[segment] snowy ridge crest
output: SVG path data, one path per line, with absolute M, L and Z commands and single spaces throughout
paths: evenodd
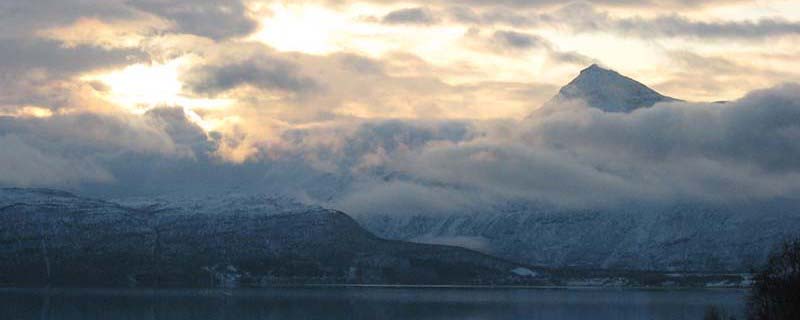
M 648 108 L 659 102 L 673 102 L 681 100 L 663 95 L 635 80 L 620 74 L 615 71 L 594 64 L 580 72 L 579 76 L 574 79 L 568 84 L 560 89 L 559 93 L 544 106 L 553 106 L 575 100 L 583 100 L 588 106 L 608 112 L 619 112 L 628 113 L 640 108 Z

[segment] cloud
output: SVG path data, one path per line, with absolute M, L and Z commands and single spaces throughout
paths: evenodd
M 320 85 L 312 79 L 299 74 L 299 67 L 291 61 L 268 55 L 249 57 L 245 59 L 236 61 L 223 61 L 219 64 L 214 64 L 197 66 L 184 75 L 185 81 L 192 91 L 200 93 L 216 94 L 245 85 L 249 85 L 262 90 L 280 90 L 299 93 L 320 89 Z
M 493 36 L 494 41 L 502 46 L 509 47 L 516 49 L 527 49 L 545 46 L 544 40 L 538 37 L 525 33 L 513 31 L 507 31 L 504 30 L 500 31 L 496 31 Z
M 0 80 L 0 114 L 15 114 L 13 109 L 29 107 L 56 109 L 91 109 L 100 104 L 88 84 L 78 79 L 81 75 L 162 58 L 175 54 L 175 49 L 163 47 L 166 42 L 172 45 L 189 42 L 186 34 L 176 35 L 169 32 L 197 34 L 221 40 L 225 38 L 249 34 L 257 25 L 250 19 L 242 3 L 225 1 L 178 1 L 66 0 L 62 1 L 13 1 L 0 3 L 0 69 L 4 70 Z M 184 55 L 188 49 L 180 48 Z
M 219 141 L 215 137 L 215 132 L 208 133 L 198 125 L 190 120 L 183 108 L 177 107 L 162 107 L 149 110 L 144 115 L 144 117 L 150 125 L 166 134 L 174 145 L 189 149 L 185 153 L 192 157 L 210 157 L 218 148 Z
M 758 55 L 747 57 L 737 56 L 735 61 L 731 56 L 719 55 L 705 55 L 683 50 L 677 50 L 666 53 L 675 67 L 665 72 L 669 79 L 656 85 L 657 89 L 669 92 L 683 92 L 695 97 L 701 97 L 705 100 L 732 100 L 741 96 L 738 87 L 762 88 L 769 87 L 773 79 L 785 79 L 789 81 L 800 81 L 800 77 L 792 74 L 792 70 L 780 69 L 765 63 L 769 59 Z M 704 79 L 698 82 L 697 79 Z
M 612 205 L 634 201 L 725 201 L 790 197 L 798 191 L 798 87 L 790 85 L 757 92 L 727 104 L 669 104 L 622 115 L 568 105 L 527 120 L 508 119 L 525 115 L 558 90 L 553 83 L 576 66 L 595 62 L 593 49 L 606 50 L 590 41 L 573 44 L 589 33 L 614 34 L 650 40 L 758 39 L 796 35 L 799 30 L 795 21 L 777 18 L 754 20 L 702 20 L 700 15 L 663 14 L 674 9 L 726 3 L 675 0 L 665 3 L 613 0 L 563 5 L 557 1 L 465 1 L 412 4 L 379 18 L 383 26 L 356 21 L 321 37 L 342 47 L 342 52 L 317 55 L 279 51 L 248 37 L 258 26 L 251 8 L 239 1 L 115 0 L 82 1 L 12 1 L 0 3 L 0 139 L 0 184 L 64 186 L 80 190 L 121 194 L 165 191 L 210 192 L 236 187 L 257 192 L 279 192 L 364 213 L 376 211 L 418 212 L 487 210 L 508 201 L 582 207 Z M 686 51 L 668 51 L 665 58 L 670 67 L 653 71 L 658 87 L 709 96 L 769 85 L 781 79 L 796 79 L 794 73 L 748 59 L 703 52 L 688 45 Z M 178 59 L 187 63 L 177 68 L 184 90 L 164 100 L 219 98 L 231 102 L 222 107 L 165 108 L 154 102 L 137 110 L 152 109 L 139 116 L 127 112 L 106 97 L 121 85 L 80 80 L 85 75 L 137 64 Z M 410 39 L 417 34 L 393 34 L 410 30 L 431 32 L 433 41 L 396 45 L 391 39 Z M 296 12 L 287 9 L 287 25 L 303 22 L 306 7 Z M 621 7 L 639 7 L 642 17 L 618 14 Z M 352 18 L 342 5 L 324 12 Z M 348 31 L 364 27 L 375 28 L 377 35 Z M 570 33 L 564 42 L 551 36 L 553 31 Z M 778 52 L 788 64 L 794 61 L 793 52 Z
M 176 32 L 202 36 L 217 40 L 228 38 L 245 36 L 255 31 L 258 25 L 248 14 L 243 2 L 238 0 L 233 1 L 213 0 L 195 0 L 191 1 L 177 0 L 134 0 L 129 2 L 132 7 L 163 17 L 177 24 Z
M 150 56 L 138 48 L 118 46 L 97 45 L 73 30 L 58 29 L 65 26 L 87 24 L 103 25 L 99 20 L 83 19 L 89 16 L 103 17 L 107 21 L 115 21 L 136 30 L 135 22 L 146 17 L 126 6 L 122 1 L 68 1 L 7 1 L 0 4 L 0 71 L 0 114 L 14 114 L 16 109 L 35 107 L 49 109 L 87 108 L 98 105 L 90 94 L 91 88 L 75 79 L 80 74 L 113 68 L 137 62 L 148 61 Z M 98 34 L 121 36 L 110 29 L 104 29 Z
M 332 205 L 356 216 L 363 216 L 373 214 L 387 214 L 399 216 L 409 216 L 416 215 L 423 216 L 438 215 L 448 213 L 470 210 L 480 205 L 477 201 L 461 191 L 443 187 L 422 185 L 417 183 L 400 181 L 386 181 L 379 183 L 366 183 L 355 186 L 353 191 L 344 195 Z
M 734 203 L 775 199 L 795 199 L 800 187 L 800 86 L 787 85 L 754 92 L 739 100 L 723 104 L 670 103 L 625 114 L 607 113 L 580 105 L 563 105 L 525 120 L 481 121 L 362 120 L 332 122 L 328 125 L 287 130 L 274 143 L 255 145 L 261 155 L 240 163 L 224 162 L 213 154 L 224 137 L 204 133 L 179 109 L 158 109 L 138 118 L 120 118 L 87 114 L 34 119 L 0 118 L 0 159 L 6 168 L 20 168 L 5 176 L 2 184 L 67 185 L 92 193 L 217 192 L 238 187 L 248 191 L 286 194 L 311 202 L 327 204 L 359 215 L 377 213 L 390 214 L 460 212 L 488 212 L 505 203 L 520 203 L 575 208 L 668 203 Z
M 592 0 L 586 2 L 595 5 L 613 7 L 641 8 L 662 9 L 689 8 L 694 8 L 718 5 L 732 4 L 742 2 L 742 0 L 704 0 L 700 1 L 680 0 L 672 0 L 660 1 L 650 0 L 642 1 L 620 0 Z M 553 0 L 468 0 L 446 1 L 441 0 L 432 2 L 447 5 L 453 5 L 483 7 L 508 7 L 516 9 L 525 8 L 536 8 L 549 7 L 563 4 L 565 1 Z M 373 0 L 369 2 L 380 3 L 392 3 L 388 0 Z M 327 2 L 339 3 L 348 1 L 329 1 Z
M 461 70 L 442 70 L 412 54 L 394 54 L 382 59 L 347 53 L 325 55 L 279 52 L 264 45 L 248 43 L 227 44 L 207 48 L 202 61 L 190 68 L 182 77 L 187 88 L 197 94 L 235 99 L 237 103 L 225 112 L 246 116 L 245 130 L 272 121 L 281 122 L 285 125 L 356 118 L 376 118 L 425 119 L 501 117 L 527 113 L 531 106 L 530 98 L 539 99 L 555 91 L 555 87 L 537 83 L 495 82 L 471 82 L 453 85 L 445 82 L 437 75 L 444 72 L 457 72 Z M 490 102 L 502 101 L 507 110 L 490 107 Z M 208 116 L 215 116 L 214 111 L 209 111 Z
M 740 100 L 724 104 L 696 104 L 682 103 L 662 104 L 628 114 L 614 114 L 579 106 L 566 106 L 553 114 L 542 114 L 527 121 L 485 127 L 471 134 L 473 138 L 456 141 L 434 142 L 383 162 L 383 171 L 391 183 L 374 182 L 363 189 L 369 197 L 356 190 L 349 196 L 344 197 L 340 205 L 364 214 L 371 212 L 402 214 L 407 208 L 380 195 L 385 193 L 400 199 L 421 194 L 430 195 L 432 199 L 450 199 L 454 201 L 453 212 L 462 210 L 466 199 L 470 199 L 468 207 L 489 209 L 495 205 L 509 201 L 571 207 L 599 207 L 638 204 L 689 203 L 730 203 L 787 198 L 795 199 L 800 187 L 800 146 L 797 142 L 800 135 L 800 97 L 797 85 L 787 85 L 753 93 Z M 439 204 L 431 204 L 431 211 L 441 210 Z M 454 194 L 462 195 L 455 202 Z
M 39 30 L 36 35 L 42 38 L 59 41 L 64 47 L 91 46 L 107 49 L 137 48 L 147 41 L 148 37 L 167 31 L 173 27 L 170 23 L 157 17 L 143 17 L 138 19 L 105 21 L 97 18 L 89 18 L 83 17 L 70 24 Z
M 624 114 L 607 113 L 579 105 L 562 105 L 553 112 L 540 114 L 527 120 L 451 122 L 410 120 L 343 122 L 333 123 L 329 126 L 288 131 L 281 138 L 281 148 L 274 157 L 260 159 L 248 165 L 263 168 L 270 180 L 268 189 L 263 181 L 254 185 L 254 189 L 300 194 L 308 201 L 325 203 L 358 215 L 379 213 L 390 214 L 461 212 L 487 212 L 504 203 L 523 203 L 574 208 L 619 206 L 633 204 L 694 203 L 734 203 L 795 197 L 800 188 L 800 146 L 797 142 L 800 134 L 800 98 L 797 85 L 787 85 L 753 93 L 742 99 L 725 104 L 671 103 Z
M 342 174 L 360 173 L 385 174 L 388 162 L 404 155 L 422 149 L 430 142 L 457 142 L 471 139 L 473 132 L 471 123 L 466 121 L 437 121 L 433 120 L 423 121 L 380 120 L 368 121 L 362 120 L 357 122 L 337 123 L 331 126 L 312 129 L 297 129 L 284 132 L 283 139 L 291 153 L 315 161 L 314 165 L 325 170 Z
M 117 49 L 109 50 L 88 46 L 64 47 L 54 40 L 28 39 L 0 39 L 0 69 L 4 70 L 0 78 L 0 107 L 33 105 L 53 109 L 57 109 L 71 105 L 70 101 L 76 100 L 75 94 L 81 90 L 82 85 L 72 79 L 77 74 L 105 69 L 147 59 L 147 55 L 136 49 Z
M 632 34 L 646 37 L 651 36 L 675 37 L 688 36 L 703 38 L 744 38 L 759 39 L 765 37 L 792 35 L 800 35 L 800 23 L 778 19 L 762 19 L 754 21 L 723 21 L 713 22 L 693 21 L 681 16 L 672 15 L 649 19 L 636 18 L 632 19 L 622 19 L 612 22 L 613 27 L 625 34 Z
M 418 7 L 420 8 L 409 8 L 393 11 L 384 16 L 381 21 L 388 24 L 432 24 L 437 22 L 438 20 L 429 9 Z
M 549 17 L 543 18 L 551 23 L 560 24 L 565 24 L 577 32 L 603 32 L 612 31 L 620 34 L 647 38 L 652 37 L 682 37 L 761 40 L 766 37 L 789 36 L 800 35 L 800 22 L 787 20 L 780 18 L 762 18 L 758 20 L 746 20 L 738 21 L 716 20 L 703 21 L 690 19 L 686 17 L 672 13 L 658 15 L 654 17 L 633 17 L 617 18 L 604 11 L 599 10 L 587 3 L 573 3 L 559 9 Z
M 485 50 L 502 56 L 528 54 L 532 52 L 537 52 L 542 54 L 556 64 L 573 64 L 583 66 L 598 62 L 596 60 L 577 52 L 567 51 L 563 51 L 557 48 L 557 46 L 547 39 L 532 33 L 502 29 L 496 30 L 489 36 L 484 35 L 481 30 L 473 29 L 473 32 L 468 35 L 467 40 L 479 44 L 474 46 L 478 50 Z
M 602 33 L 613 32 L 621 35 L 648 38 L 656 37 L 663 38 L 735 39 L 750 40 L 758 40 L 768 37 L 795 36 L 800 35 L 800 22 L 778 17 L 765 17 L 754 20 L 691 19 L 660 7 L 647 8 L 648 16 L 615 16 L 604 10 L 601 3 L 585 2 L 573 2 L 546 11 L 525 9 L 520 10 L 509 7 L 499 6 L 487 8 L 473 8 L 461 6 L 450 7 L 447 12 L 453 21 L 470 24 L 483 25 L 503 25 L 522 28 L 538 28 L 549 27 L 558 30 L 569 30 L 575 33 Z
M 538 25 L 550 16 L 544 13 L 515 10 L 514 8 L 500 7 L 496 7 L 488 9 L 479 9 L 463 6 L 456 6 L 448 8 L 449 18 L 456 22 L 469 24 L 482 25 L 507 25 L 517 27 L 530 27 Z
M 156 155 L 168 159 L 195 158 L 193 147 L 194 139 L 186 139 L 186 134 L 182 135 L 174 113 L 172 117 L 164 116 L 169 112 L 157 112 L 161 117 L 118 116 L 90 113 L 81 113 L 65 115 L 54 115 L 42 118 L 30 117 L 0 117 L 0 167 L 4 174 L 0 179 L 0 184 L 7 185 L 64 187 L 75 187 L 83 183 L 93 182 L 100 183 L 125 183 L 125 181 L 117 181 L 109 163 L 127 163 L 129 155 Z
M 0 185 L 27 186 L 51 186 L 62 187 L 86 181 L 109 183 L 114 179 L 108 171 L 94 163 L 77 159 L 70 159 L 49 153 L 45 150 L 37 148 L 28 144 L 15 135 L 5 135 L 0 137 Z
M 137 17 L 138 13 L 127 6 L 123 0 L 65 0 L 61 1 L 3 1 L 0 5 L 0 38 L 23 38 L 33 35 L 41 30 L 69 24 L 82 17 L 104 17 L 108 19 L 131 19 Z

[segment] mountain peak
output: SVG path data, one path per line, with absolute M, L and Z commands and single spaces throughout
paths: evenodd
M 581 73 L 592 72 L 597 72 L 608 71 L 612 71 L 610 70 L 602 67 L 598 64 L 594 63 L 581 71 Z
M 665 96 L 637 81 L 610 69 L 604 68 L 597 64 L 593 64 L 581 71 L 579 75 L 568 84 L 561 88 L 559 92 L 548 104 L 578 99 L 584 100 L 589 106 L 608 112 L 630 112 L 636 109 L 650 107 L 659 102 L 678 101 L 677 99 Z

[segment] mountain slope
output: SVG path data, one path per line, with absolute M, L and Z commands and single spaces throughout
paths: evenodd
M 785 239 L 798 236 L 800 228 L 800 203 L 776 200 L 758 203 L 721 205 L 685 204 L 677 205 L 643 205 L 629 204 L 624 207 L 577 210 L 550 208 L 519 203 L 490 211 L 471 213 L 443 213 L 433 216 L 414 215 L 402 216 L 375 213 L 355 217 L 364 227 L 382 237 L 430 243 L 460 244 L 495 256 L 515 259 L 521 262 L 553 268 L 592 268 L 681 272 L 745 272 L 762 263 L 771 249 Z
M 294 283 L 380 283 L 425 284 L 530 283 L 536 278 L 513 271 L 524 266 L 461 248 L 383 240 L 366 231 L 342 212 L 280 201 L 260 205 L 265 199 L 258 197 L 239 197 L 232 203 L 225 197 L 178 201 L 178 205 L 163 201 L 136 207 L 85 198 L 53 190 L 1 189 L 0 197 L 0 284 L 15 285 L 116 286 L 255 286 Z M 215 207 L 228 202 L 228 212 L 213 212 Z M 243 203 L 240 211 L 235 203 Z
M 594 64 L 580 72 L 579 76 L 560 89 L 559 93 L 544 106 L 552 106 L 578 99 L 586 102 L 588 106 L 608 112 L 631 112 L 640 108 L 650 107 L 659 102 L 680 101 L 676 99 L 662 95 L 639 82 L 616 72 Z

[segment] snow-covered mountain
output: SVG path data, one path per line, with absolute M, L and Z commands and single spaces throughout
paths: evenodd
M 360 126 L 357 133 L 341 141 L 339 149 L 320 147 L 312 154 L 321 170 L 316 170 L 306 162 L 302 151 L 267 166 L 195 166 L 189 186 L 169 184 L 181 175 L 170 175 L 179 170 L 146 171 L 151 175 L 132 182 L 135 188 L 123 183 L 97 185 L 98 190 L 117 189 L 110 201 L 92 200 L 53 190 L 7 189 L 0 192 L 0 237 L 35 254 L 42 250 L 40 241 L 53 220 L 56 226 L 75 226 L 64 221 L 78 221 L 77 226 L 97 218 L 99 228 L 115 233 L 100 236 L 125 243 L 141 242 L 152 252 L 153 227 L 170 220 L 190 234 L 194 228 L 212 228 L 213 233 L 188 237 L 199 241 L 223 232 L 234 232 L 239 224 L 256 223 L 278 229 L 275 221 L 265 222 L 257 219 L 311 212 L 325 215 L 333 211 L 301 204 L 293 199 L 349 212 L 360 225 L 381 238 L 465 247 L 524 264 L 552 267 L 565 267 L 689 271 L 746 271 L 762 262 L 768 251 L 785 238 L 800 235 L 800 203 L 796 200 L 742 197 L 742 202 L 719 204 L 665 199 L 659 205 L 628 196 L 626 204 L 585 209 L 557 208 L 558 200 L 544 204 L 530 201 L 548 201 L 546 197 L 497 196 L 480 187 L 481 178 L 460 180 L 454 173 L 438 176 L 433 168 L 442 168 L 441 154 L 468 157 L 470 161 L 520 165 L 521 170 L 549 170 L 551 160 L 529 156 L 543 152 L 570 157 L 597 151 L 570 145 L 580 137 L 529 147 L 527 138 L 548 139 L 535 130 L 518 140 L 502 135 L 481 140 L 485 133 L 467 123 L 413 125 L 398 121 Z M 627 111 L 651 106 L 658 101 L 674 101 L 618 73 L 591 65 L 551 101 L 585 99 L 590 106 L 608 111 Z M 590 173 L 608 172 L 625 179 L 627 166 L 604 167 L 607 152 L 643 151 L 646 166 L 671 166 L 643 173 L 673 173 L 671 158 L 662 159 L 659 145 L 648 145 L 687 127 L 671 118 L 674 129 L 629 147 L 625 134 L 643 131 L 617 130 L 608 137 L 623 144 L 590 145 L 605 152 L 584 164 Z M 688 145 L 688 157 L 723 164 L 737 157 L 739 151 L 755 157 L 761 148 L 742 149 L 732 144 L 716 142 L 712 135 L 706 144 Z M 647 114 L 658 121 L 659 111 L 677 107 L 663 105 L 639 112 L 610 114 L 582 108 L 564 108 L 566 114 L 598 116 L 606 120 L 625 120 Z M 723 125 L 723 135 L 732 141 L 752 139 L 756 145 L 780 135 L 754 135 L 727 128 L 751 128 L 743 116 L 730 116 L 732 125 Z M 488 185 L 528 192 L 525 184 L 532 179 L 506 185 L 504 180 L 521 171 L 513 171 Z M 575 183 L 554 193 L 592 193 L 605 185 L 589 189 Z M 781 153 L 768 159 L 780 168 L 793 167 L 791 153 L 784 160 Z M 481 170 L 494 167 L 465 162 L 461 170 Z M 582 126 L 560 125 L 553 135 L 562 135 Z M 683 147 L 693 134 L 665 145 Z M 681 188 L 681 184 L 669 184 L 670 179 L 652 179 L 654 185 L 663 180 L 668 188 Z M 17 254 L 15 247 L 0 246 L 0 254 Z M 292 132 L 300 146 L 307 132 Z M 288 194 L 283 199 L 247 193 Z M 542 176 L 546 179 L 559 179 L 562 171 Z M 379 247 L 383 242 L 363 239 L 358 241 Z M 543 161 L 544 166 L 524 166 L 529 161 Z M 553 185 L 546 183 L 531 192 L 542 192 Z M 766 171 L 771 177 L 793 171 Z M 709 183 L 724 184 L 730 180 L 713 178 Z M 199 225 L 188 223 L 194 217 L 207 222 Z M 226 194 L 205 196 L 221 190 L 235 190 Z M 130 199 L 130 194 L 157 195 Z M 597 131 L 588 130 L 577 135 L 594 135 Z M 149 163 L 147 158 L 125 163 Z M 514 146 L 505 146 L 506 139 L 514 140 Z M 386 186 L 392 187 L 373 193 L 368 192 Z M 714 157 L 705 150 L 722 152 Z M 290 221 L 301 232 L 307 229 Z M 772 188 L 781 188 L 781 184 L 767 184 Z M 180 195 L 168 192 L 173 189 L 181 190 Z M 356 226 L 345 230 L 358 233 Z M 101 191 L 92 196 L 107 197 Z M 243 242 L 265 240 L 256 237 Z M 753 132 L 769 131 L 754 127 Z M 459 147 L 466 152 L 451 152 Z M 756 122 L 765 115 L 757 113 Z
M 367 229 L 387 238 L 465 246 L 493 255 L 526 263 L 554 268 L 572 267 L 687 272 L 745 272 L 763 263 L 770 250 L 784 240 L 798 235 L 800 228 L 800 202 L 776 201 L 757 203 L 722 205 L 685 204 L 681 205 L 631 205 L 616 208 L 572 210 L 518 203 L 483 211 L 442 213 L 435 215 L 421 215 L 410 212 L 406 215 L 372 213 L 355 217 Z
M 383 240 L 366 231 L 344 213 L 318 207 L 303 206 L 293 201 L 256 196 L 229 195 L 172 201 L 160 198 L 154 201 L 134 200 L 125 206 L 114 202 L 83 198 L 66 192 L 44 189 L 0 189 L 0 285 L 123 286 L 258 286 L 288 283 L 373 283 L 432 284 L 531 283 L 540 280 L 541 273 L 528 267 L 461 248 Z
M 747 271 L 763 262 L 769 251 L 785 239 L 800 236 L 800 201 L 784 199 L 746 200 L 733 203 L 708 203 L 699 201 L 656 203 L 635 199 L 621 205 L 581 209 L 563 208 L 551 205 L 521 201 L 477 208 L 437 212 L 410 212 L 398 214 L 396 209 L 390 213 L 372 212 L 355 215 L 356 219 L 369 230 L 383 237 L 428 243 L 459 245 L 508 259 L 555 268 L 563 267 L 677 271 Z M 665 96 L 628 77 L 593 64 L 585 69 L 540 110 L 556 110 L 576 100 L 590 107 L 609 112 L 628 113 L 640 108 L 649 108 L 660 102 L 675 102 L 680 100 Z
M 492 247 L 490 251 L 504 253 L 509 259 L 501 259 L 459 247 L 387 240 L 374 236 L 341 211 L 303 205 L 288 198 L 274 198 L 261 195 L 227 194 L 189 198 L 129 199 L 123 203 L 85 198 L 55 189 L 0 189 L 0 286 L 41 285 L 68 286 L 261 286 L 310 283 L 439 284 L 499 284 L 621 286 L 700 285 L 723 282 L 728 286 L 737 286 L 747 279 L 735 274 L 698 276 L 687 278 L 659 272 L 553 269 L 513 261 L 542 257 L 534 252 L 542 252 L 559 261 L 553 249 L 564 252 L 560 256 L 579 255 L 569 243 L 560 245 L 546 239 L 584 241 L 593 235 L 585 235 L 571 240 L 553 234 L 559 231 L 558 218 L 551 217 L 533 221 L 510 211 L 504 216 L 452 217 L 418 223 L 426 218 L 412 218 L 415 222 L 400 224 L 384 224 L 385 233 L 410 234 L 421 228 L 434 235 L 465 234 L 483 230 L 478 237 L 523 241 L 529 246 Z M 435 234 L 428 226 L 438 226 Z M 599 247 L 608 244 L 599 242 L 592 245 Z
M 650 107 L 659 102 L 680 101 L 663 95 L 635 80 L 620 74 L 615 71 L 603 68 L 597 64 L 593 64 L 580 72 L 578 76 L 565 86 L 560 89 L 559 93 L 544 106 L 553 106 L 578 99 L 584 101 L 588 106 L 608 112 L 630 112 L 636 109 Z

